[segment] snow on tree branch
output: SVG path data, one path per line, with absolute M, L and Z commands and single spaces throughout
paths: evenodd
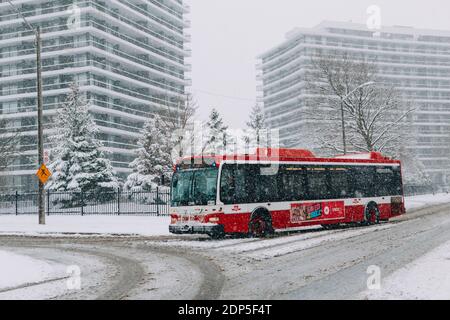
M 18 153 L 18 145 L 20 141 L 18 133 L 12 128 L 8 128 L 6 120 L 0 120 L 0 171 L 4 170 L 13 162 L 14 158 Z

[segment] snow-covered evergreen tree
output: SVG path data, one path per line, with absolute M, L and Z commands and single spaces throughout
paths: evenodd
M 130 165 L 134 172 L 128 176 L 124 189 L 127 191 L 147 191 L 155 189 L 157 186 L 166 185 L 170 182 L 172 171 L 173 162 L 171 156 L 172 143 L 170 138 L 171 134 L 170 130 L 166 123 L 157 115 L 152 118 L 148 119 L 143 128 L 141 137 L 138 142 L 139 148 L 136 152 L 137 157 Z M 161 181 L 163 176 L 165 181 Z
M 216 109 L 213 109 L 210 114 L 209 120 L 206 124 L 206 140 L 203 146 L 203 154 L 218 154 L 222 153 L 226 150 L 227 146 L 227 133 L 228 127 L 224 123 L 222 117 Z
M 85 197 L 92 195 L 96 197 L 115 191 L 120 187 L 114 171 L 109 160 L 105 158 L 105 153 L 100 149 L 104 146 L 97 138 L 98 128 L 91 115 L 88 110 L 88 104 L 82 97 L 76 84 L 71 84 L 71 91 L 68 95 L 65 103 L 58 109 L 55 123 L 55 127 L 57 134 L 51 139 L 54 146 L 52 153 L 52 161 L 50 165 L 53 175 L 51 180 L 47 188 L 52 191 L 62 192 L 66 191 L 70 192 L 79 193 L 83 192 Z

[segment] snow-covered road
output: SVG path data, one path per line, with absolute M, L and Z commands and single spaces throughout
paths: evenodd
M 35 238 L 11 236 L 2 236 L 0 243 L 0 258 L 8 261 L 0 260 L 4 266 L 0 268 L 0 300 L 11 299 L 77 299 L 90 300 L 99 299 L 103 300 L 138 299 L 202 299 L 217 298 L 222 284 L 220 269 L 214 263 L 200 259 L 196 255 L 174 250 L 156 250 L 143 245 L 141 241 L 130 242 L 121 238 L 59 238 Z M 218 283 L 217 287 L 209 287 L 207 283 Z
M 0 274 L 0 299 L 24 298 L 41 299 L 184 299 L 204 298 L 209 299 L 338 299 L 419 298 L 437 297 L 429 292 L 444 292 L 442 278 L 448 268 L 447 252 L 450 241 L 450 205 L 440 205 L 430 209 L 428 205 L 389 223 L 367 227 L 351 227 L 326 231 L 320 228 L 309 228 L 293 233 L 280 233 L 270 239 L 239 238 L 216 241 L 203 237 L 143 236 L 83 235 L 85 236 L 35 233 L 15 235 L 0 235 L 0 258 L 8 260 Z M 70 290 L 67 286 L 67 269 L 71 266 L 79 266 L 81 273 L 81 290 Z M 381 290 L 368 292 L 367 281 L 369 276 L 367 272 L 372 265 L 381 270 Z M 22 274 L 16 276 L 16 280 L 6 278 L 20 264 Z M 416 199 L 416 209 L 419 202 L 429 203 L 429 199 Z M 30 271 L 33 265 L 38 266 L 36 275 Z M 437 268 L 439 272 L 430 273 L 429 270 Z M 398 288 L 403 282 L 410 285 Z

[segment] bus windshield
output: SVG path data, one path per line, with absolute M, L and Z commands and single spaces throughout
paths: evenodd
M 179 171 L 174 174 L 172 181 L 172 198 L 171 203 L 173 207 L 187 206 L 212 205 L 216 205 L 216 195 L 218 174 L 218 170 L 215 168 L 207 168 L 202 169 Z

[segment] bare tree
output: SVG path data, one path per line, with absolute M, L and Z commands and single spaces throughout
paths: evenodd
M 320 121 L 321 125 L 315 127 L 313 134 L 321 148 L 335 152 L 344 152 L 342 126 L 345 126 L 345 140 L 352 152 L 364 152 L 377 151 L 392 154 L 400 143 L 404 143 L 406 138 L 409 125 L 408 116 L 413 111 L 403 99 L 400 94 L 394 87 L 381 83 L 378 79 L 377 63 L 368 61 L 361 57 L 357 59 L 346 54 L 336 54 L 332 56 L 326 56 L 322 54 L 312 60 L 313 68 L 306 73 L 307 81 L 307 90 L 311 97 L 308 102 L 315 108 L 309 108 L 305 113 L 310 120 Z
M 172 147 L 177 153 L 178 157 L 182 157 L 185 155 L 186 149 L 185 145 L 189 143 L 193 138 L 191 122 L 198 108 L 197 102 L 191 94 L 185 94 L 183 98 L 175 99 L 175 102 L 169 103 L 168 98 L 166 98 L 167 102 L 160 113 L 161 118 L 164 123 L 172 134 Z M 173 105 L 177 105 L 174 108 Z
M 176 102 L 171 104 L 176 106 L 171 108 L 167 102 L 165 108 L 161 114 L 164 118 L 164 120 L 168 126 L 173 128 L 174 130 L 179 129 L 185 129 L 188 125 L 191 120 L 194 116 L 198 108 L 197 103 L 191 94 L 185 94 L 183 98 L 179 98 L 174 101 Z
M 17 132 L 7 127 L 6 120 L 0 120 L 0 171 L 5 170 L 12 162 L 17 154 L 18 150 L 17 146 L 19 141 L 19 137 Z

